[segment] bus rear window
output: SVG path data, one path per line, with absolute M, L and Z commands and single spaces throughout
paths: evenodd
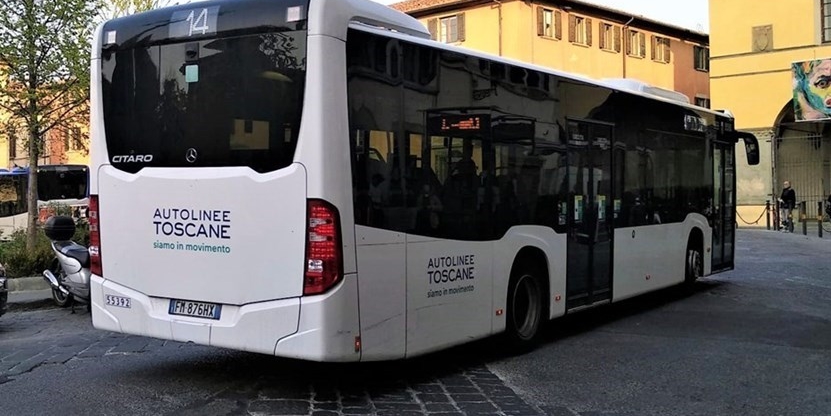
M 82 199 L 86 198 L 88 194 L 89 173 L 87 167 L 65 166 L 51 166 L 38 169 L 38 199 L 44 201 Z
M 111 164 L 121 170 L 134 173 L 145 167 L 202 167 L 247 166 L 258 172 L 274 171 L 287 166 L 292 162 L 296 145 L 301 115 L 305 77 L 306 31 L 296 30 L 123 49 L 102 55 L 104 120 L 107 146 Z

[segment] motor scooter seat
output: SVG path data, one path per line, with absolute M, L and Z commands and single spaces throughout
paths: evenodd
M 78 261 L 84 269 L 90 267 L 89 260 L 89 253 L 88 248 L 68 240 L 67 242 L 62 242 L 59 245 L 59 251 L 63 254 Z

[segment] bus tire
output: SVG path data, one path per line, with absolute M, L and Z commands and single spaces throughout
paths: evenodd
M 699 239 L 697 234 L 693 233 L 689 238 L 685 258 L 685 279 L 684 283 L 689 286 L 693 285 L 703 274 L 703 242 Z
M 524 350 L 532 346 L 536 339 L 543 321 L 544 301 L 547 297 L 542 280 L 544 276 L 540 267 L 527 259 L 522 259 L 526 262 L 517 262 L 509 280 L 508 295 L 506 307 L 506 336 L 509 349 L 517 351 Z

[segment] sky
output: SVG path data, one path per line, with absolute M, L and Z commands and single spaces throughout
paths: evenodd
M 708 0 L 579 0 L 588 3 L 596 4 L 630 13 L 677 26 L 706 33 L 709 31 Z M 401 1 L 402 0 L 375 0 L 383 4 L 389 4 Z

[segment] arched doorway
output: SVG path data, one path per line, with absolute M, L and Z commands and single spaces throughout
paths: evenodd
M 774 201 L 781 194 L 782 184 L 785 180 L 790 181 L 797 194 L 797 202 L 805 201 L 809 217 L 816 217 L 817 202 L 825 200 L 831 191 L 831 122 L 826 121 L 804 122 L 796 122 L 794 118 L 794 106 L 790 100 L 783 107 L 776 119 L 774 126 L 774 137 L 772 145 Z

